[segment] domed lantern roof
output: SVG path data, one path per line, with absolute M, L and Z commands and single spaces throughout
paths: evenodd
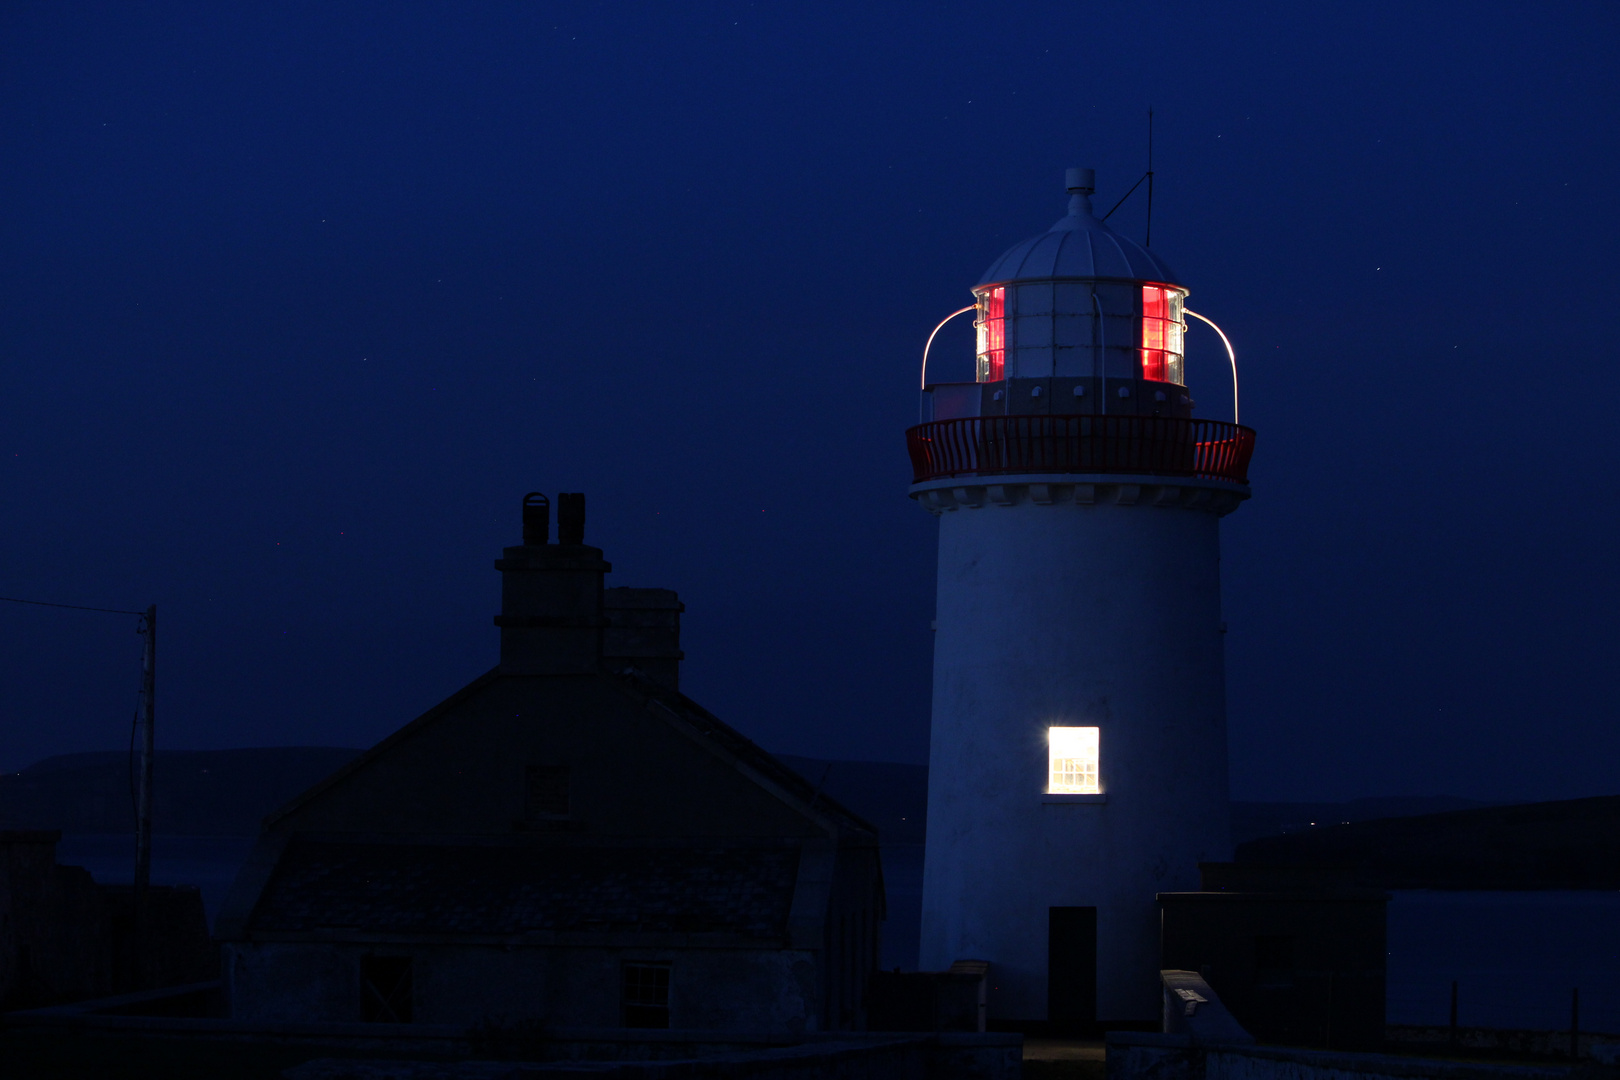
M 981 384 L 1010 382 L 990 392 L 1004 413 L 1050 411 L 1053 394 L 1070 395 L 1080 411 L 1137 412 L 1154 415 L 1190 415 L 1193 402 L 1183 383 L 1185 289 L 1167 264 L 1146 248 L 1110 230 L 1090 209 L 1095 170 L 1077 167 L 1066 171 L 1071 212 L 1045 233 L 1018 244 L 996 261 L 972 291 L 976 300 L 976 381 Z
M 1113 280 L 1179 284 L 1179 278 L 1164 260 L 1147 248 L 1113 231 L 1093 214 L 1090 197 L 1094 189 L 1094 169 L 1071 168 L 1067 172 L 1067 188 L 1070 193 L 1069 213 L 1050 227 L 1048 231 L 1020 242 L 997 259 L 980 279 L 979 286 L 1030 280 L 1072 279 Z

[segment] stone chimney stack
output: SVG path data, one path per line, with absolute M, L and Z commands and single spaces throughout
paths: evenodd
M 666 589 L 616 587 L 605 590 L 604 609 L 608 625 L 604 638 L 604 665 L 610 672 L 632 667 L 673 690 L 678 690 L 679 665 L 684 656 L 679 644 L 680 614 L 685 610 L 675 591 Z
M 579 492 L 558 495 L 558 544 L 549 544 L 550 504 L 545 495 L 534 491 L 523 498 L 523 545 L 505 548 L 495 567 L 502 575 L 502 612 L 493 620 L 501 630 L 500 670 L 506 674 L 529 675 L 580 674 L 602 671 L 604 628 L 609 624 L 603 613 L 603 574 L 612 571 L 601 550 L 584 544 L 585 496 Z

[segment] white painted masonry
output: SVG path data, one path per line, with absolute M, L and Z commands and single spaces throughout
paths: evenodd
M 1218 521 L 1249 494 L 1246 485 L 1214 480 L 1145 476 L 1053 474 L 942 479 L 914 485 L 910 494 L 940 518 L 931 762 L 920 962 L 923 969 L 941 970 L 962 958 L 992 962 L 991 1017 L 1034 1022 L 1047 1019 L 1048 910 L 1055 905 L 1098 908 L 1097 1016 L 1103 1020 L 1154 1020 L 1161 1009 L 1155 893 L 1198 888 L 1198 862 L 1230 858 Z M 1048 795 L 1047 727 L 1056 725 L 1100 728 L 1099 795 Z

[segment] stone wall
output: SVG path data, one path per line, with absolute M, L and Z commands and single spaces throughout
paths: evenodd
M 1565 1080 L 1577 1072 L 1575 1064 L 1518 1064 L 1452 1060 L 1367 1053 L 1351 1053 L 1276 1046 L 1203 1044 L 1193 1035 L 1110 1032 L 1107 1039 L 1107 1080 L 1340 1080 Z

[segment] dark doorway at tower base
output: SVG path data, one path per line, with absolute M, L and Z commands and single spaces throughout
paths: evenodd
M 1097 909 L 1093 907 L 1050 907 L 1049 912 L 1048 962 L 1048 1024 L 1054 1033 L 1089 1034 L 1096 1029 L 1097 1009 Z

